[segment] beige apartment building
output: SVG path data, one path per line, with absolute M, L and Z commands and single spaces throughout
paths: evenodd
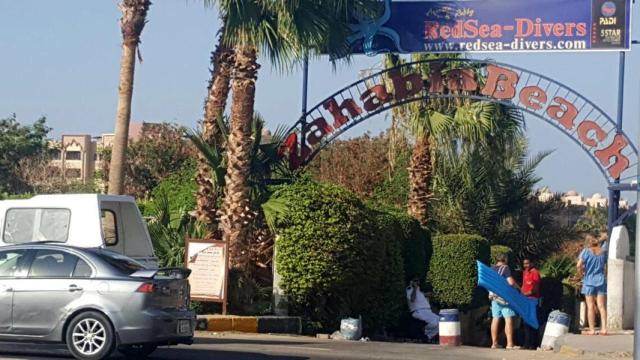
M 51 160 L 50 165 L 59 169 L 65 180 L 70 181 L 80 182 L 84 184 L 88 184 L 94 181 L 95 172 L 103 167 L 103 160 L 101 156 L 103 149 L 112 147 L 114 139 L 114 134 L 103 134 L 96 137 L 86 134 L 63 134 L 60 140 L 54 140 L 50 141 L 51 155 Z M 131 123 L 129 129 L 129 140 L 134 141 L 140 138 L 143 129 L 146 123 Z

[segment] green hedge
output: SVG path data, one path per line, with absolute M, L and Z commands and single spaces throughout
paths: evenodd
M 291 310 L 321 324 L 324 331 L 333 331 L 338 327 L 340 318 L 362 316 L 365 324 L 365 331 L 370 332 L 384 325 L 393 325 L 401 313 L 397 313 L 404 301 L 403 267 L 399 242 L 395 235 L 400 227 L 392 216 L 371 210 L 353 194 L 335 185 L 314 183 L 309 180 L 279 187 L 273 196 L 288 205 L 276 218 L 277 246 L 276 265 L 281 277 L 281 285 L 289 297 Z
M 432 254 L 431 234 L 428 230 L 421 226 L 419 222 L 404 211 L 399 210 L 394 207 L 390 207 L 379 203 L 372 202 L 367 205 L 379 212 L 386 213 L 394 217 L 396 223 L 399 228 L 394 229 L 393 237 L 397 238 L 401 245 L 402 255 L 404 266 L 404 274 L 405 284 L 408 284 L 410 280 L 416 278 L 422 281 L 426 278 L 426 276 Z M 427 284 L 422 284 L 423 288 Z
M 422 227 L 418 221 L 406 214 L 395 214 L 396 219 L 399 223 L 402 230 L 402 254 L 404 262 L 405 284 L 414 278 L 422 280 L 426 279 L 427 271 L 429 267 L 430 260 L 433 252 L 431 240 L 431 235 L 429 231 Z
M 433 238 L 433 255 L 430 262 L 428 280 L 433 287 L 434 300 L 443 307 L 464 308 L 471 306 L 476 296 L 482 293 L 477 290 L 477 274 L 476 259 L 488 264 L 490 257 L 490 249 L 488 241 L 481 236 L 462 234 L 453 234 L 449 235 L 438 235 Z

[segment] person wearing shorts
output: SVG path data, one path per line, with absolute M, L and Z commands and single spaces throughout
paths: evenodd
M 603 335 L 607 335 L 607 322 L 606 301 L 607 287 L 606 280 L 607 250 L 606 245 L 601 247 L 601 239 L 591 235 L 587 237 L 587 247 L 580 253 L 577 265 L 579 274 L 583 276 L 583 284 L 581 292 L 585 296 L 587 307 L 588 329 L 582 332 L 586 335 L 596 335 L 595 325 L 596 319 L 596 306 L 600 314 L 601 326 L 599 334 Z
M 490 293 L 492 318 L 491 329 L 492 344 L 491 348 L 495 349 L 499 347 L 498 340 L 499 330 L 501 318 L 505 318 L 505 335 L 507 339 L 507 349 L 516 349 L 513 339 L 514 335 L 514 318 L 516 314 L 504 301 L 495 294 Z M 509 284 L 517 289 L 517 285 L 512 275 L 511 270 L 507 264 L 507 255 L 501 254 L 496 257 L 496 263 L 492 268 L 505 279 Z

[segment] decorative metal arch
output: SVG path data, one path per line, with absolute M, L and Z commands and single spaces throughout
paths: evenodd
M 471 99 L 498 103 L 530 114 L 546 122 L 567 136 L 586 153 L 610 184 L 635 178 L 638 157 L 636 147 L 619 125 L 597 105 L 571 88 L 543 75 L 513 65 L 485 60 L 471 59 L 438 59 L 408 63 L 370 75 L 348 85 L 329 96 L 307 112 L 290 128 L 281 152 L 289 157 L 293 167 L 305 166 L 326 146 L 349 129 L 378 114 L 411 102 L 447 98 Z M 412 70 L 428 65 L 430 69 L 447 63 L 456 64 L 453 70 L 472 69 L 478 76 L 471 82 L 477 85 L 477 91 L 459 91 L 469 85 L 464 73 L 441 67 L 449 71 L 436 78 L 443 83 L 434 86 L 446 88 L 444 92 L 433 92 L 434 79 L 422 79 L 423 85 L 420 91 L 405 97 L 397 97 L 387 87 L 393 76 L 411 74 Z M 506 80 L 504 76 L 496 78 L 497 84 L 493 93 L 483 93 L 479 79 L 487 79 L 490 67 L 518 75 L 514 86 L 515 96 L 508 98 L 494 96 L 502 90 Z M 570 123 L 574 125 L 568 128 L 566 123 L 552 117 L 548 110 L 553 105 L 556 110 L 573 108 L 577 113 Z M 524 89 L 533 87 L 543 91 L 546 99 L 533 98 L 541 106 L 538 110 L 531 106 L 531 94 L 521 96 Z M 366 106 L 366 101 L 382 100 L 374 94 L 376 89 L 387 93 L 391 98 L 379 102 L 378 107 Z M 603 158 L 605 150 L 616 146 L 621 150 L 614 156 Z M 611 170 L 620 161 L 624 162 L 614 171 Z M 457 88 L 454 92 L 446 83 Z M 619 171 L 621 166 L 626 164 L 623 170 Z M 345 118 L 337 119 L 341 114 Z

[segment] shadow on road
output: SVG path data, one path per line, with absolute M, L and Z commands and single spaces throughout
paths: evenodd
M 262 339 L 248 339 L 226 338 L 195 338 L 195 344 L 220 345 L 227 344 L 242 345 L 240 344 L 253 345 L 300 345 L 300 346 L 314 343 L 307 341 L 290 341 L 284 340 Z
M 183 359 L 196 360 L 224 359 L 227 360 L 308 360 L 311 358 L 304 356 L 269 355 L 258 352 L 238 351 L 225 351 L 213 349 L 197 349 L 186 347 L 179 348 L 160 348 L 148 359 L 163 360 L 179 360 Z M 35 360 L 58 359 L 72 359 L 71 355 L 63 348 L 49 345 L 37 345 L 30 344 L 19 346 L 12 346 L 8 349 L 7 346 L 0 346 L 0 359 L 28 359 Z M 125 359 L 116 350 L 109 359 Z M 211 342 L 211 344 L 234 343 L 240 343 L 243 341 L 233 341 L 225 339 L 225 342 Z M 250 343 L 261 344 L 270 343 L 267 341 L 261 342 L 258 341 Z M 296 342 L 287 342 L 283 341 L 282 344 L 292 344 Z

